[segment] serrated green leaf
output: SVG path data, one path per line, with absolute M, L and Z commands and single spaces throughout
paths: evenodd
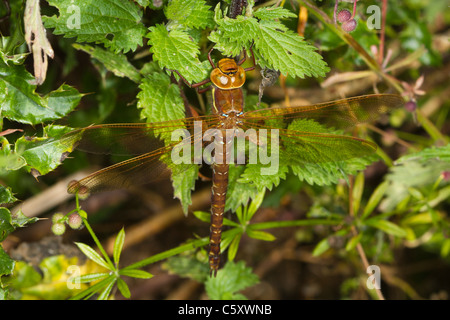
M 216 277 L 208 278 L 205 284 L 205 289 L 210 299 L 214 300 L 231 299 L 241 299 L 246 298 L 241 294 L 236 293 L 248 287 L 257 284 L 259 281 L 258 277 L 252 272 L 251 268 L 245 266 L 244 262 L 241 261 L 236 263 L 228 262 L 223 268 L 219 270 Z
M 270 20 L 288 18 L 297 17 L 297 15 L 290 11 L 282 7 L 263 7 L 254 12 L 254 16 L 259 19 L 266 20 Z
M 268 65 L 262 65 L 262 67 L 268 67 L 272 69 L 278 70 L 284 75 L 288 74 L 294 77 L 304 78 L 305 76 L 312 77 L 324 77 L 329 70 L 322 58 L 315 50 L 317 49 L 303 40 L 299 35 L 287 29 L 278 22 L 263 20 L 260 24 L 259 32 L 258 36 L 255 40 L 255 54 L 267 61 Z
M 165 10 L 165 14 L 168 19 L 173 20 L 172 23 L 169 23 L 171 26 L 179 24 L 189 28 L 196 28 L 203 29 L 207 27 L 212 27 L 214 24 L 213 13 L 210 9 L 212 8 L 203 0 L 171 0 Z
M 256 37 L 258 33 L 258 23 L 256 19 L 242 16 L 239 16 L 234 19 L 226 17 L 216 20 L 218 26 L 217 30 L 213 31 L 208 37 L 209 40 L 216 43 L 215 48 L 219 50 L 228 56 L 236 56 L 240 54 L 243 48 L 250 48 L 252 42 Z
M 13 203 L 17 201 L 17 200 L 16 196 L 15 198 L 11 190 L 11 188 L 0 185 L 0 204 L 4 204 Z
M 36 86 L 30 84 L 35 78 L 27 72 L 24 66 L 6 66 L 0 62 L 0 109 L 2 116 L 14 121 L 29 124 L 39 124 L 43 122 L 60 119 L 73 110 L 78 104 L 82 96 L 75 88 L 64 84 L 56 90 L 42 97 L 35 92 Z
M 166 75 L 162 73 L 154 73 L 145 77 L 139 87 L 142 90 L 137 94 L 138 102 L 138 108 L 141 109 L 141 118 L 146 119 L 148 123 L 156 122 L 180 119 L 185 117 L 184 105 L 180 95 L 178 86 L 170 83 L 170 78 Z
M 113 51 L 118 52 L 122 51 L 125 53 L 129 51 L 135 51 L 138 45 L 142 46 L 146 28 L 141 22 L 142 12 L 137 5 L 131 1 L 111 0 L 100 0 L 87 2 L 82 0 L 74 0 L 70 1 L 60 0 L 48 0 L 49 4 L 59 9 L 59 16 L 43 17 L 46 28 L 54 28 L 53 34 L 62 35 L 68 38 L 77 37 L 77 42 L 89 42 L 102 43 Z
M 88 258 L 96 263 L 101 266 L 107 269 L 110 269 L 110 266 L 108 264 L 94 249 L 87 245 L 82 243 L 75 242 L 75 243 L 78 247 Z
M 257 186 L 259 190 L 263 190 L 266 188 L 270 190 L 279 185 L 280 181 L 286 179 L 286 174 L 290 169 L 286 166 L 278 166 L 277 169 L 274 165 L 271 169 L 270 165 L 252 164 L 247 164 L 244 171 L 239 178 L 238 182 L 243 183 L 251 183 Z M 268 170 L 273 169 L 275 170 L 273 174 L 264 174 L 264 171 L 261 170 L 264 168 Z
M 128 60 L 125 55 L 118 53 L 114 53 L 110 51 L 101 48 L 97 46 L 93 47 L 88 45 L 73 44 L 73 47 L 78 50 L 81 50 L 89 54 L 92 58 L 96 59 L 102 63 L 105 67 L 107 69 L 112 72 L 119 77 L 126 77 L 135 82 L 139 83 L 141 79 L 141 75 L 136 69 Z
M 256 197 L 259 192 L 258 186 L 249 181 L 245 183 L 238 181 L 239 176 L 244 172 L 245 168 L 244 166 L 238 166 L 230 165 L 229 170 L 229 183 L 227 191 L 227 195 L 225 211 L 230 210 L 235 211 L 238 207 L 247 205 L 249 199 Z
M 217 30 L 210 34 L 209 39 L 217 44 L 214 46 L 228 56 L 235 56 L 240 54 L 243 48 L 249 49 L 254 41 L 253 50 L 258 64 L 262 67 L 278 70 L 285 75 L 289 74 L 294 77 L 324 77 L 329 70 L 322 58 L 316 51 L 316 48 L 304 41 L 302 37 L 288 29 L 286 26 L 270 17 L 277 15 L 284 17 L 290 16 L 286 10 L 276 9 L 272 12 L 267 9 L 262 9 L 258 10 L 260 16 L 266 18 L 259 21 L 255 18 L 239 16 L 235 19 L 231 19 L 223 16 L 217 12 L 221 10 L 216 7 L 216 13 L 215 19 L 218 26 Z
M 199 166 L 194 164 L 181 164 L 176 167 L 177 170 L 173 170 L 171 179 L 174 190 L 174 197 L 179 199 L 182 205 L 183 211 L 187 216 L 188 210 L 188 206 L 192 203 L 191 198 L 191 193 L 195 188 L 195 182 L 198 177 Z
M 384 220 L 377 217 L 375 217 L 364 221 L 364 224 L 370 226 L 377 228 L 385 232 L 394 236 L 402 237 L 406 237 L 407 236 L 407 232 L 402 228 L 394 223 L 387 220 Z
M 154 60 L 158 61 L 161 68 L 166 68 L 170 70 L 176 70 L 181 73 L 186 80 L 190 83 L 194 83 L 199 82 L 207 78 L 209 69 L 210 69 L 209 62 L 201 63 L 198 58 L 199 50 L 197 44 L 192 41 L 188 33 L 180 30 L 175 30 L 167 31 L 164 25 L 157 25 L 157 26 L 149 28 L 150 32 L 146 35 L 149 39 L 148 44 L 151 45 L 150 51 L 153 55 Z
M 434 147 L 426 148 L 418 152 L 403 156 L 396 161 L 396 164 L 402 164 L 409 161 L 418 161 L 419 163 L 423 163 L 429 160 L 435 160 L 441 162 L 445 162 L 450 163 L 450 144 L 439 147 Z
M 116 265 L 118 265 L 124 242 L 125 237 L 125 233 L 124 228 L 122 228 L 117 235 L 114 243 L 113 250 L 113 258 Z
M 15 146 L 15 153 L 20 154 L 25 159 L 28 171 L 34 170 L 34 176 L 44 175 L 53 170 L 62 163 L 62 162 L 69 153 L 73 151 L 76 141 L 70 141 L 64 142 L 59 140 L 63 135 L 71 130 L 71 128 L 60 126 L 48 126 L 44 128 L 44 138 L 35 137 L 31 138 L 27 137 L 22 137 L 17 140 Z

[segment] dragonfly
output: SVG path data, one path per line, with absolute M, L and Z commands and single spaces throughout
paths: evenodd
M 247 72 L 255 68 L 254 57 L 252 67 L 245 68 L 241 67 L 247 57 L 244 49 L 244 56 L 240 61 L 230 58 L 222 58 L 215 64 L 209 51 L 208 59 L 212 67 L 210 77 L 201 82 L 191 85 L 177 72 L 180 77 L 192 88 L 203 90 L 201 86 L 210 84 L 213 99 L 211 113 L 170 121 L 147 123 L 102 124 L 74 130 L 61 138 L 67 143 L 74 143 L 78 149 L 89 152 L 132 156 L 131 158 L 97 171 L 78 181 L 72 182 L 67 189 L 69 193 L 90 193 L 115 188 L 128 188 L 166 177 L 178 165 L 171 162 L 174 151 L 178 148 L 188 146 L 199 146 L 204 150 L 213 143 L 207 144 L 208 132 L 215 137 L 212 155 L 213 160 L 207 163 L 212 166 L 212 180 L 211 218 L 208 257 L 211 276 L 216 276 L 220 263 L 220 244 L 226 200 L 230 165 L 234 160 L 230 157 L 233 141 L 240 138 L 256 147 L 276 145 L 282 155 L 277 159 L 281 164 L 294 165 L 313 163 L 338 162 L 369 155 L 375 152 L 378 147 L 374 143 L 354 136 L 330 133 L 329 128 L 344 130 L 361 124 L 375 121 L 391 110 L 404 104 L 403 97 L 395 94 L 376 94 L 361 96 L 307 106 L 268 108 L 245 111 L 243 89 Z M 189 133 L 176 141 L 168 142 L 167 136 L 179 129 Z M 253 129 L 257 135 L 241 135 Z M 312 122 L 317 125 L 302 127 L 301 124 Z M 191 159 L 196 157 L 191 153 L 182 153 Z M 197 166 L 207 161 L 201 159 L 201 163 L 193 161 Z M 300 127 L 294 125 L 300 120 Z M 261 132 L 269 132 L 265 137 Z M 278 139 L 271 143 L 273 137 Z

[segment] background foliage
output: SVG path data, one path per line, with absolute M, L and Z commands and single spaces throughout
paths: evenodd
M 244 14 L 232 19 L 228 17 L 229 1 L 178 0 L 166 1 L 80 0 L 16 1 L 1 4 L 0 81 L 1 127 L 0 186 L 0 297 L 12 299 L 61 299 L 76 297 L 187 298 L 237 299 L 376 298 L 375 291 L 367 289 L 365 263 L 381 266 L 383 295 L 390 299 L 448 298 L 450 280 L 445 272 L 450 258 L 449 197 L 450 193 L 449 102 L 449 15 L 446 1 L 387 1 L 386 25 L 381 30 L 369 29 L 368 2 L 357 2 L 357 28 L 349 34 L 333 23 L 334 1 L 282 1 L 283 7 L 271 8 L 277 1 L 250 2 Z M 49 217 L 57 210 L 65 214 L 73 210 L 74 202 L 66 199 L 47 207 L 48 203 L 66 190 L 50 188 L 59 181 L 83 169 L 106 166 L 115 159 L 73 152 L 73 146 L 58 144 L 58 139 L 72 128 L 98 123 L 166 121 L 185 117 L 187 102 L 200 113 L 209 113 L 210 98 L 178 84 L 167 70 L 178 70 L 189 83 L 205 80 L 211 68 L 206 55 L 214 45 L 213 60 L 252 48 L 259 68 L 277 69 L 282 75 L 278 83 L 264 90 L 263 104 L 309 104 L 379 91 L 397 92 L 405 96 L 406 107 L 393 112 L 386 122 L 359 129 L 359 135 L 379 143 L 377 156 L 338 163 L 283 168 L 274 176 L 260 176 L 258 166 L 232 166 L 226 210 L 230 210 L 223 239 L 227 263 L 214 280 L 207 277 L 206 251 L 209 216 L 210 183 L 198 179 L 199 167 L 190 166 L 174 171 L 171 180 L 129 192 L 118 191 L 96 195 L 81 203 L 91 222 L 84 229 L 68 231 L 57 240 L 49 237 L 51 220 L 37 220 L 36 216 Z M 246 109 L 257 108 L 260 69 L 247 73 Z M 83 285 L 79 290 L 67 290 L 65 270 L 72 264 L 81 266 Z M 308 9 L 305 29 L 297 28 L 305 20 L 298 6 Z M 341 2 L 338 7 L 352 9 L 352 3 Z M 45 199 L 37 205 L 30 201 L 41 195 Z M 75 241 L 88 260 L 74 246 Z M 101 256 L 93 247 L 101 247 Z M 372 1 L 379 6 L 386 1 Z

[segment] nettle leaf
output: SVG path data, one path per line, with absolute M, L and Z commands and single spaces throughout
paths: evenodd
M 235 263 L 231 262 L 227 262 L 223 269 L 219 270 L 216 277 L 207 278 L 205 285 L 205 289 L 208 295 L 211 300 L 246 299 L 244 295 L 237 293 L 240 291 L 259 282 L 258 276 L 252 272 L 251 268 L 245 266 L 244 262 L 242 261 Z
M 150 27 L 150 33 L 146 34 L 149 39 L 148 44 L 151 45 L 150 51 L 153 55 L 154 60 L 158 61 L 161 68 L 166 68 L 170 70 L 178 70 L 189 83 L 194 83 L 199 82 L 208 77 L 208 73 L 210 66 L 208 61 L 201 63 L 198 58 L 199 49 L 196 43 L 192 41 L 188 33 L 180 30 L 175 30 L 167 31 L 164 25 L 158 25 L 154 27 Z
M 214 23 L 213 17 L 213 13 L 210 9 L 212 8 L 203 0 L 171 0 L 165 10 L 165 14 L 168 19 L 172 20 L 173 24 L 179 24 L 185 26 L 189 28 L 196 28 L 203 29 L 207 27 L 213 27 Z
M 290 76 L 304 78 L 305 76 L 312 77 L 324 77 L 329 70 L 322 58 L 316 51 L 317 49 L 305 41 L 297 34 L 290 30 L 287 30 L 280 22 L 265 20 L 261 20 L 259 24 L 259 33 L 255 41 L 255 54 L 257 57 L 264 58 L 267 64 L 260 63 L 262 67 L 266 67 L 280 71 L 284 75 L 290 74 Z
M 36 86 L 29 84 L 34 81 L 34 77 L 25 70 L 24 66 L 6 66 L 0 63 L 0 110 L 3 116 L 11 120 L 28 124 L 37 124 L 48 121 L 62 118 L 74 109 L 78 104 L 82 96 L 75 88 L 65 84 L 56 90 L 51 92 L 45 96 L 41 96 L 35 92 Z
M 141 110 L 141 118 L 145 118 L 147 122 L 156 122 L 183 119 L 185 116 L 185 109 L 184 104 L 181 98 L 178 86 L 170 83 L 170 78 L 166 74 L 155 72 L 144 77 L 139 87 L 141 90 L 138 94 L 138 106 Z M 194 164 L 184 164 L 172 165 L 168 158 L 163 161 L 172 169 L 172 184 L 174 188 L 174 197 L 180 200 L 185 213 L 187 213 L 187 209 L 191 202 L 191 191 L 194 190 L 195 182 L 198 176 L 199 166 Z M 161 133 L 161 138 L 167 143 L 173 143 L 171 132 Z
M 113 0 L 100 0 L 92 1 L 74 0 L 70 1 L 62 0 L 48 0 L 49 4 L 58 8 L 60 15 L 49 17 L 43 16 L 43 18 L 46 28 L 54 28 L 54 34 L 63 35 L 67 38 L 77 37 L 77 42 L 91 42 L 102 43 L 113 51 L 118 52 L 122 51 L 125 53 L 129 51 L 135 51 L 138 45 L 143 46 L 142 38 L 144 37 L 146 30 L 145 26 L 141 23 L 142 13 L 139 7 L 131 1 Z
M 259 19 L 264 20 L 271 20 L 287 18 L 292 18 L 297 17 L 297 15 L 290 11 L 282 7 L 263 7 L 258 10 L 254 12 L 254 16 Z
M 59 166 L 69 153 L 73 151 L 75 140 L 71 140 L 70 143 L 64 143 L 59 140 L 63 135 L 71 130 L 71 128 L 60 126 L 52 126 L 44 127 L 44 137 L 22 137 L 17 140 L 15 146 L 15 152 L 22 155 L 21 156 L 25 159 L 27 168 L 35 177 L 46 174 Z
M 178 198 L 182 204 L 183 212 L 187 215 L 189 205 L 192 203 L 191 198 L 191 193 L 195 188 L 195 183 L 198 177 L 199 166 L 194 164 L 179 164 L 172 168 L 172 175 L 171 179 L 174 190 L 174 198 Z
M 270 190 L 275 186 L 279 185 L 280 181 L 286 179 L 286 174 L 289 170 L 288 166 L 283 165 L 279 166 L 274 163 L 272 165 L 276 173 L 272 174 L 264 174 L 264 171 L 261 169 L 269 169 L 269 165 L 252 164 L 248 164 L 238 180 L 239 183 L 251 183 L 256 185 L 259 190 L 266 188 Z
M 229 56 L 236 56 L 240 54 L 243 48 L 249 48 L 253 40 L 257 37 L 258 31 L 258 22 L 255 18 L 241 16 L 237 16 L 235 20 L 228 17 L 217 19 L 218 28 L 209 35 L 208 39 L 211 41 L 216 43 L 215 48 Z
M 175 84 L 170 83 L 170 78 L 166 74 L 159 72 L 155 72 L 147 75 L 138 87 L 142 90 L 137 94 L 138 101 L 137 106 L 141 111 L 141 118 L 150 123 L 154 122 L 167 121 L 185 118 L 185 107 L 180 95 L 179 87 Z M 171 135 L 166 138 L 170 141 Z
M 382 201 L 381 206 L 382 210 L 387 211 L 392 210 L 403 199 L 407 196 L 410 188 L 419 188 L 432 185 L 444 171 L 448 170 L 450 159 L 450 147 L 447 145 L 440 147 L 435 147 L 427 148 L 419 152 L 404 156 L 397 160 L 395 166 L 391 168 L 389 174 L 385 177 L 388 184 L 386 192 L 386 198 Z
M 277 9 L 269 8 L 261 9 L 255 12 L 254 16 L 262 19 L 258 21 L 256 18 L 239 16 L 235 19 L 231 19 L 227 17 L 222 17 L 219 6 L 216 9 L 215 20 L 218 25 L 218 29 L 210 34 L 209 39 L 217 44 L 215 47 L 230 56 L 234 56 L 239 55 L 243 48 L 249 49 L 253 41 L 254 43 L 252 48 L 260 66 L 277 70 L 285 75 L 289 74 L 294 77 L 324 77 L 329 70 L 322 58 L 317 52 L 315 47 L 304 41 L 302 37 L 290 30 L 280 22 L 274 19 L 277 19 L 296 16 L 284 9 Z
M 103 49 L 98 46 L 94 47 L 86 45 L 73 44 L 73 47 L 78 50 L 81 50 L 89 54 L 92 58 L 96 59 L 102 63 L 109 71 L 113 72 L 116 76 L 121 77 L 126 77 L 135 82 L 139 83 L 141 79 L 141 76 L 139 72 L 128 60 L 124 54 L 116 53 Z
M 417 161 L 421 163 L 425 163 L 429 160 L 433 160 L 445 162 L 450 163 L 450 144 L 439 147 L 434 147 L 426 148 L 418 152 L 403 156 L 396 161 L 396 164 L 400 164 L 404 163 L 408 161 Z
M 246 168 L 245 166 L 240 166 L 230 165 L 229 170 L 229 182 L 227 192 L 226 204 L 225 211 L 230 210 L 234 212 L 238 207 L 248 204 L 249 199 L 254 199 L 259 193 L 259 189 L 257 185 L 251 181 L 243 180 L 239 180 L 239 178 Z

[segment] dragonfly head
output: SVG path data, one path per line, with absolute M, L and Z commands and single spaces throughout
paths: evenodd
M 235 60 L 227 58 L 219 60 L 218 67 L 213 70 L 210 77 L 212 83 L 217 87 L 224 90 L 240 88 L 245 82 L 246 77 L 244 69 L 236 64 Z

